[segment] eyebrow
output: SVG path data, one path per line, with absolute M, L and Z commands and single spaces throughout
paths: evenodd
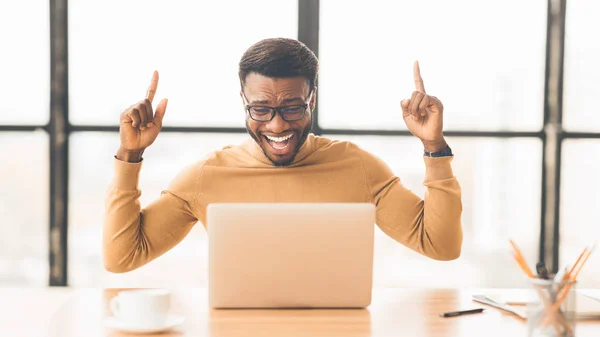
M 287 98 L 282 100 L 282 103 L 290 103 L 300 101 L 304 102 L 302 101 L 304 100 L 300 97 L 294 97 L 290 98 Z M 268 104 L 272 102 L 269 100 L 255 100 L 251 102 L 250 105 L 261 104 Z

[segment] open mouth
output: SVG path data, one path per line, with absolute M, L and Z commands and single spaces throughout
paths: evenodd
M 286 150 L 289 146 L 294 135 L 292 132 L 291 134 L 284 136 L 280 137 L 276 137 L 264 135 L 267 141 L 271 146 L 274 149 L 278 152 L 286 152 L 283 150 Z

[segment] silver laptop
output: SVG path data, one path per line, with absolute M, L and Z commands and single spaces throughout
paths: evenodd
M 222 203 L 207 206 L 207 225 L 209 248 L 209 305 L 213 308 L 364 308 L 371 304 L 375 210 L 374 204 L 366 203 Z

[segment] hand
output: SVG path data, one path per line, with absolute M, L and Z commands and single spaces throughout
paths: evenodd
M 423 142 L 426 151 L 433 152 L 441 150 L 447 146 L 442 132 L 443 126 L 443 106 L 441 102 L 438 98 L 426 94 L 423 81 L 420 74 L 419 62 L 415 60 L 414 67 L 414 78 L 416 90 L 412 94 L 411 98 L 403 100 L 401 103 L 403 114 L 403 118 L 409 131 Z
M 155 113 L 153 112 L 152 103 L 158 84 L 158 72 L 155 71 L 145 99 L 131 106 L 120 114 L 120 139 L 121 143 L 117 158 L 121 160 L 130 161 L 139 161 L 144 150 L 154 142 L 158 135 L 162 127 L 162 123 L 166 110 L 168 100 L 164 99 L 159 102 Z

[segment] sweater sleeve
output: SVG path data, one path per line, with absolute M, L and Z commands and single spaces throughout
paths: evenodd
M 426 172 L 424 184 L 426 188 L 424 200 L 402 185 L 401 181 L 382 160 L 370 154 L 362 152 L 362 156 L 372 201 L 376 206 L 376 221 L 379 228 L 387 235 L 411 249 L 435 260 L 452 260 L 460 257 L 463 237 L 461 219 L 462 212 L 461 189 L 457 180 L 452 171 L 451 164 L 453 157 L 442 157 L 436 158 L 424 157 Z
M 189 232 L 198 220 L 195 210 L 195 201 L 198 190 L 200 164 L 188 167 L 178 174 L 160 196 L 145 208 L 141 208 L 139 200 L 141 192 L 138 186 L 140 171 L 143 163 L 127 163 L 114 158 L 114 178 L 107 192 L 105 202 L 105 214 L 103 228 L 103 259 L 105 267 L 110 272 L 121 273 L 133 270 L 157 258 L 179 243 Z

